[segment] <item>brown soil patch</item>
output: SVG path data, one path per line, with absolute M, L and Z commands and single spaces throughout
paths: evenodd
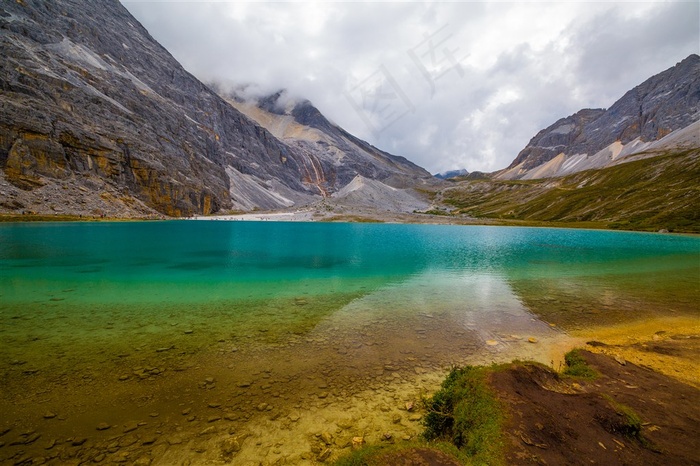
M 582 356 L 601 375 L 593 381 L 584 381 L 559 376 L 556 372 L 536 364 L 514 365 L 507 370 L 492 374 L 492 384 L 500 399 L 506 403 L 510 416 L 506 429 L 507 440 L 506 459 L 508 464 L 630 465 L 635 464 L 655 465 L 700 464 L 700 390 L 664 375 L 619 359 L 624 365 L 609 356 L 581 351 Z M 642 419 L 641 431 L 637 434 L 630 429 L 620 405 L 628 406 Z
M 574 332 L 573 336 L 580 338 L 590 343 L 588 347 L 592 352 L 605 354 L 615 357 L 621 357 L 640 366 L 644 366 L 694 386 L 700 389 L 700 371 L 698 365 L 700 358 L 700 317 L 667 317 L 665 318 L 648 319 L 638 322 Z

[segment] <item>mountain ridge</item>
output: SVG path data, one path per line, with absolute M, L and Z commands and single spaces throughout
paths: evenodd
M 432 176 L 425 170 L 403 157 L 388 153 L 356 137 L 330 121 L 307 99 L 296 100 L 288 97 L 286 91 L 282 90 L 270 95 L 257 98 L 243 98 L 234 91 L 219 91 L 224 98 L 241 112 L 268 130 L 287 145 L 305 154 L 314 163 L 308 169 L 324 175 L 317 179 L 316 187 L 326 198 L 338 201 L 345 187 L 358 179 L 372 180 L 385 185 L 386 189 L 374 183 L 368 183 L 367 199 L 361 200 L 361 191 L 351 190 L 358 206 L 376 205 L 370 198 L 377 199 L 377 191 L 390 195 L 395 194 L 396 199 L 387 199 L 387 206 L 407 205 L 402 210 L 414 210 L 425 205 L 412 188 L 433 184 Z M 405 202 L 413 197 L 413 202 Z M 309 182 L 314 177 L 308 176 Z
M 560 176 L 591 168 L 600 168 L 615 163 L 620 163 L 620 159 L 648 149 L 649 144 L 662 139 L 672 133 L 686 128 L 700 120 L 700 56 L 692 54 L 674 66 L 651 77 L 627 92 L 608 109 L 584 109 L 559 120 L 537 133 L 507 168 L 494 174 L 499 179 L 533 179 L 544 177 Z M 690 147 L 698 147 L 698 142 L 690 141 Z
M 26 189 L 56 181 L 80 197 L 77 187 L 95 191 L 85 178 L 116 195 L 125 190 L 123 194 L 165 214 L 177 216 L 197 212 L 208 213 L 231 207 L 229 191 L 232 187 L 226 172 L 228 165 L 244 173 L 251 172 L 263 177 L 271 171 L 299 190 L 304 188 L 300 183 L 295 186 L 294 168 L 285 170 L 281 161 L 288 151 L 261 128 L 253 125 L 178 64 L 118 2 L 100 0 L 89 4 L 61 0 L 49 3 L 31 2 L 8 4 L 2 7 L 0 39 L 6 52 L 0 74 L 3 92 L 0 126 L 0 161 L 9 182 Z M 255 158 L 257 169 L 243 162 Z

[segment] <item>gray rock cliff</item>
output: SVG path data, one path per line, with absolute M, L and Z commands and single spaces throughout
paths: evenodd
M 628 92 L 608 109 L 584 109 L 566 118 L 561 119 L 538 133 L 518 155 L 507 169 L 509 177 L 520 177 L 554 159 L 561 154 L 568 158 L 576 156 L 592 157 L 615 143 L 621 148 L 631 143 L 641 147 L 646 143 L 657 141 L 675 131 L 683 129 L 700 120 L 700 56 L 693 54 L 671 68 L 648 79 Z M 590 164 L 577 161 L 579 168 L 590 168 Z
M 243 173 L 252 172 L 263 178 L 275 175 L 294 188 L 302 190 L 294 160 L 274 137 L 244 117 L 182 68 L 116 0 L 77 1 L 57 0 L 48 1 L 5 2 L 0 10 L 0 41 L 3 51 L 0 67 L 0 164 L 10 182 L 27 190 L 45 182 L 40 179 L 83 179 L 94 177 L 105 180 L 160 212 L 172 215 L 215 212 L 231 206 L 229 191 L 232 187 L 225 167 L 231 166 Z

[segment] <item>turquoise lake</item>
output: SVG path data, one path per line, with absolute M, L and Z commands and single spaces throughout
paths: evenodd
M 700 299 L 700 237 L 584 230 L 473 226 L 207 221 L 166 221 L 162 222 L 0 224 L 0 408 L 10 426 L 39 429 L 45 436 L 89 432 L 96 448 L 109 437 L 95 433 L 94 425 L 105 420 L 116 424 L 153 417 L 144 427 L 163 436 L 208 425 L 204 413 L 183 425 L 183 405 L 206 411 L 214 397 L 223 422 L 262 439 L 241 450 L 240 465 L 261 455 L 272 464 L 275 457 L 303 463 L 303 449 L 285 449 L 269 439 L 314 428 L 311 419 L 361 412 L 358 406 L 376 399 L 388 406 L 402 384 L 415 387 L 425 378 L 454 364 L 485 363 L 525 356 L 549 364 L 548 345 L 567 339 L 567 331 L 658 316 L 698 316 Z M 193 438 L 182 443 L 163 443 L 160 464 L 171 462 L 179 448 L 204 441 Z M 64 416 L 64 424 L 53 424 L 42 418 L 47 410 Z M 373 391 L 360 403 L 342 405 L 367 390 Z M 406 423 L 402 435 L 409 436 L 419 427 Z
M 688 279 L 697 279 L 700 256 L 700 239 L 692 237 L 601 231 L 519 228 L 417 225 L 287 223 L 281 222 L 211 222 L 174 221 L 146 223 L 121 223 L 17 224 L 0 226 L 0 289 L 3 304 L 33 303 L 44 298 L 58 297 L 77 302 L 112 303 L 177 303 L 296 295 L 304 291 L 322 294 L 398 284 L 420 276 L 465 277 L 478 276 L 500 281 L 531 279 L 549 279 L 685 271 Z

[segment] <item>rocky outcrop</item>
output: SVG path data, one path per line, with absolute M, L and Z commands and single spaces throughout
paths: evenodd
M 587 125 L 600 117 L 605 113 L 605 109 L 584 109 L 568 117 L 559 120 L 549 127 L 539 132 L 518 155 L 508 168 L 512 168 L 518 166 L 525 170 L 531 169 L 549 161 L 559 154 L 568 150 L 582 135 Z
M 585 109 L 560 120 L 537 134 L 519 154 L 507 169 L 497 175 L 501 178 L 535 178 L 559 176 L 590 168 L 601 168 L 612 163 L 619 163 L 620 158 L 648 149 L 648 145 L 665 137 L 672 133 L 689 127 L 700 119 L 700 55 L 691 55 L 673 67 L 652 77 L 628 92 L 608 109 Z

